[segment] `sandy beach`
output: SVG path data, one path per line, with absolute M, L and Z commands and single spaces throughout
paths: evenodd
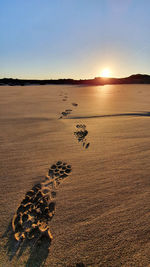
M 64 266 L 68 267 L 81 266 L 150 266 L 150 143 L 150 85 L 127 85 L 87 86 L 50 86 L 0 86 L 0 93 L 0 215 L 0 266 L 10 267 L 15 266 Z M 56 211 L 49 225 L 53 238 L 48 248 L 39 245 L 32 250 L 28 242 L 15 252 L 10 237 L 12 232 L 11 221 L 17 209 L 27 192 L 37 183 L 41 183 L 51 166 L 59 161 L 71 165 L 71 173 L 61 182 L 56 191 Z M 77 125 L 84 125 L 87 132 L 85 139 L 80 141 L 74 133 L 79 131 Z

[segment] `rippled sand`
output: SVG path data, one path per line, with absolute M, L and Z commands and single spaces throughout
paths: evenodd
M 150 147 L 150 85 L 110 85 L 99 87 L 51 86 L 0 87 L 0 215 L 0 266 L 43 266 L 74 266 L 78 263 L 82 263 L 86 266 L 148 266 L 150 262 Z M 35 183 L 42 181 L 48 171 L 49 167 L 59 160 L 72 165 L 72 173 L 59 187 L 56 200 L 56 213 L 49 225 L 54 238 L 49 248 L 49 252 L 41 262 L 39 254 L 42 253 L 42 248 L 37 248 L 37 254 L 29 251 L 30 247 L 23 248 L 21 254 L 17 253 L 10 257 L 10 244 L 7 234 L 11 220 L 27 191 L 31 189 Z M 74 133 L 78 124 L 84 124 L 88 132 L 87 141 L 90 145 L 86 150 L 82 143 L 78 141 Z M 61 113 L 67 110 L 72 110 L 64 117 Z

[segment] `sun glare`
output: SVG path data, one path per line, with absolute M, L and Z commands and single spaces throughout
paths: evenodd
M 100 74 L 100 78 L 101 77 L 107 78 L 110 77 L 110 69 L 106 68 L 102 70 Z

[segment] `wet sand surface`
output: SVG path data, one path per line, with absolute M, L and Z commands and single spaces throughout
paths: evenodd
M 0 87 L 0 215 L 0 266 L 77 266 L 82 263 L 86 266 L 149 266 L 150 262 L 150 150 L 150 85 L 123 85 L 88 87 L 64 86 L 54 86 L 50 86 Z M 11 229 L 10 224 L 16 211 L 26 194 L 36 183 L 40 183 L 48 172 L 51 165 L 58 161 L 66 162 L 72 166 L 72 172 L 59 186 L 57 191 L 55 215 L 49 224 L 53 239 L 46 254 L 46 248 L 42 246 L 35 247 L 32 252 L 29 245 L 22 247 L 22 251 L 12 254 L 11 242 L 8 233 Z M 76 125 L 85 125 L 88 132 L 85 136 L 86 140 L 78 140 L 74 133 L 81 130 Z M 85 149 L 83 142 L 91 144 Z M 82 131 L 77 136 L 84 137 Z

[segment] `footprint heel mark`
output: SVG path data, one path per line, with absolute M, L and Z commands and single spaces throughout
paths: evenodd
M 85 147 L 85 149 L 88 149 L 89 145 L 91 144 L 89 143 L 87 143 Z
M 75 108 L 76 106 L 77 108 L 78 104 L 73 102 L 72 104 Z
M 26 242 L 26 244 L 31 244 L 27 242 L 34 241 L 34 246 L 32 242 L 32 249 L 37 244 L 44 239 L 44 246 L 48 249 L 53 238 L 49 226 L 49 221 L 51 221 L 55 213 L 55 209 L 56 205 L 55 201 L 56 197 L 56 191 L 58 186 L 63 180 L 69 176 L 72 170 L 70 165 L 61 161 L 56 162 L 56 164 L 52 164 L 44 181 L 33 186 L 31 190 L 26 193 L 25 196 L 12 219 L 11 225 L 15 242 L 17 242 L 17 250 L 23 250 L 24 246 L 23 244 Z
M 72 109 L 66 109 L 66 113 L 67 111 L 69 115 L 72 111 Z
M 76 131 L 74 133 L 75 137 L 77 138 L 78 142 L 81 142 L 83 147 L 86 149 L 88 149 L 88 148 L 90 144 L 89 141 L 88 143 L 86 138 L 88 134 L 88 131 L 86 129 L 86 125 L 82 124 L 77 124 L 76 127 Z

